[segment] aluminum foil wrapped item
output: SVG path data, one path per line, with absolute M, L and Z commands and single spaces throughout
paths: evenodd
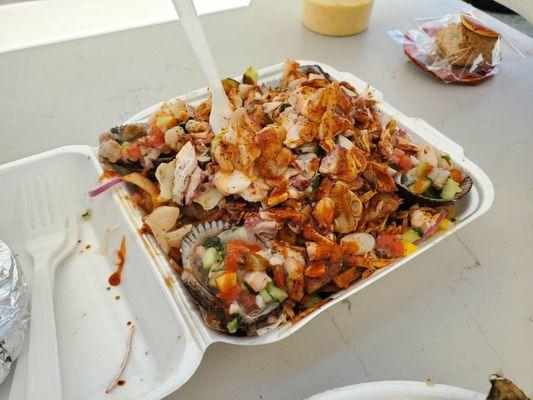
M 18 356 L 23 346 L 26 331 L 29 319 L 27 287 L 22 271 L 14 255 L 9 247 L 0 238 L 0 384 L 7 376 L 13 363 Z

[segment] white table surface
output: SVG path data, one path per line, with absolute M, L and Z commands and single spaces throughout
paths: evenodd
M 490 372 L 501 371 L 521 385 L 528 394 L 533 391 L 533 59 L 505 61 L 498 76 L 477 87 L 447 86 L 423 74 L 406 60 L 400 47 L 386 36 L 385 30 L 408 26 L 411 18 L 440 15 L 460 9 L 458 1 L 409 0 L 377 0 L 369 30 L 355 37 L 333 38 L 311 33 L 301 25 L 298 1 L 255 0 L 251 7 L 202 17 L 223 76 L 238 74 L 251 64 L 260 68 L 287 58 L 315 59 L 358 75 L 385 93 L 387 100 L 408 115 L 421 117 L 464 146 L 466 155 L 481 166 L 492 178 L 496 192 L 495 205 L 486 215 L 404 267 L 329 310 L 287 340 L 263 347 L 242 347 L 220 344 L 210 347 L 192 379 L 168 399 L 298 399 L 337 386 L 376 380 L 431 380 L 486 392 Z M 206 82 L 177 22 L 0 55 L 0 163 L 66 144 L 96 144 L 99 133 L 152 103 L 203 86 Z M 7 398 L 9 380 L 0 387 L 0 398 Z

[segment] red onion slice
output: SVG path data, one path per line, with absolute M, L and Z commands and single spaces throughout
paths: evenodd
M 97 196 L 105 191 L 110 188 L 123 181 L 121 177 L 117 177 L 113 179 L 100 186 L 93 190 L 89 191 L 89 197 L 93 197 Z
M 415 245 L 419 245 L 437 230 L 438 226 L 442 220 L 443 220 L 447 213 L 446 209 L 443 209 L 440 213 L 434 224 L 425 232 L 424 233 L 422 237 L 414 242 Z

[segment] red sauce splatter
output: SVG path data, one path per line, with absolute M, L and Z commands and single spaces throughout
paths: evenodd
M 127 382 L 124 380 L 119 380 L 117 383 L 117 385 L 122 386 Z
M 117 252 L 117 254 L 119 261 L 117 265 L 117 270 L 109 277 L 108 281 L 111 286 L 117 286 L 120 284 L 122 271 L 125 263 L 126 255 L 126 246 L 125 237 L 123 234 L 120 248 Z

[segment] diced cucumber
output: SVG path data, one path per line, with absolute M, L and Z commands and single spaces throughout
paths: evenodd
M 412 229 L 410 229 L 408 230 L 402 234 L 402 240 L 412 243 L 419 239 L 420 239 L 420 235 L 414 230 Z
M 269 292 L 265 289 L 262 289 L 259 293 L 265 302 L 266 303 L 268 303 L 272 301 L 273 299 Z
M 218 253 L 216 249 L 212 247 L 206 249 L 202 257 L 202 267 L 206 270 L 210 270 L 211 266 L 217 261 Z
M 238 322 L 237 318 L 235 318 L 228 322 L 227 327 L 229 333 L 235 333 L 237 330 L 238 326 Z
M 409 188 L 410 191 L 415 194 L 419 194 L 423 193 L 428 190 L 431 186 L 432 185 L 432 181 L 428 178 L 424 178 L 422 183 L 419 187 L 418 185 L 418 181 Z
M 421 162 L 421 163 L 417 165 L 415 172 L 416 176 L 419 177 L 424 176 L 422 175 L 427 175 L 426 170 L 429 169 L 429 170 L 432 168 L 430 164 L 426 162 Z
M 448 178 L 445 183 L 441 192 L 440 197 L 445 200 L 450 200 L 454 199 L 455 195 L 461 191 L 461 187 L 460 186 L 456 181 L 451 178 Z
M 271 296 L 275 299 L 281 302 L 285 300 L 288 296 L 288 294 L 283 290 L 274 285 L 271 281 L 267 286 L 266 288 Z
M 208 285 L 213 288 L 217 288 L 216 282 L 214 277 L 213 277 L 208 280 Z
M 244 72 L 243 77 L 243 83 L 253 85 L 257 84 L 258 80 L 258 72 L 251 66 Z

